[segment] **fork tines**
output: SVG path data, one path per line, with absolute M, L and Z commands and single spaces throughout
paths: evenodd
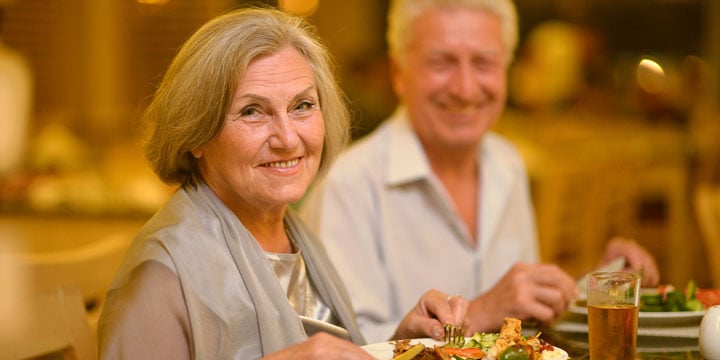
M 462 346 L 464 343 L 463 329 L 461 326 L 450 324 L 444 324 L 444 340 L 447 344 L 458 347 Z

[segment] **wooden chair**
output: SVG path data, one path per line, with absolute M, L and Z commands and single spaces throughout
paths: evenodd
M 116 272 L 132 237 L 130 233 L 116 233 L 83 246 L 50 252 L 38 252 L 0 253 L 0 263 L 16 263 L 28 286 L 32 292 L 40 293 L 54 290 L 59 286 L 72 286 L 78 289 L 86 310 L 86 319 L 90 327 L 94 340 L 97 322 L 106 291 Z
M 38 291 L 54 289 L 59 285 L 73 285 L 78 287 L 86 304 L 90 307 L 102 301 L 106 289 L 114 275 L 130 242 L 131 235 L 120 233 L 116 233 L 83 246 L 50 252 L 29 252 L 10 255 L 15 257 L 20 264 L 26 267 L 32 281 L 33 287 Z
M 22 302 L 13 313 L 1 312 L 0 337 L 0 359 L 4 360 L 27 359 L 47 359 L 88 360 L 96 358 L 96 346 L 87 320 L 83 298 L 78 288 L 70 285 L 39 293 L 30 293 L 24 297 L 18 297 Z
M 720 185 L 699 184 L 695 191 L 694 205 L 701 235 L 705 248 L 712 280 L 715 287 L 720 287 Z

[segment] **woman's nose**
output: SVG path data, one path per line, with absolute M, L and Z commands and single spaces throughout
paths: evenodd
M 286 114 L 281 115 L 276 115 L 274 121 L 272 132 L 268 140 L 268 145 L 273 149 L 292 149 L 298 146 L 300 139 L 292 119 Z

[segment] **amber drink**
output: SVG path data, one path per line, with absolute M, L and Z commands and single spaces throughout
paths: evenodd
M 640 277 L 636 274 L 621 272 L 588 273 L 588 324 L 590 352 L 590 359 L 595 360 L 611 359 L 616 360 L 631 360 L 635 358 L 638 321 L 638 308 Z

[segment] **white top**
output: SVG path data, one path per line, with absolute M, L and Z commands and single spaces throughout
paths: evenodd
M 281 253 L 265 252 L 265 255 L 269 262 L 282 287 L 286 292 L 290 305 L 294 308 L 299 315 L 323 321 L 337 325 L 337 321 L 334 317 L 329 307 L 323 303 L 322 299 L 317 295 L 317 291 L 308 276 L 305 263 L 300 250 L 293 253 Z
M 363 333 L 369 343 L 386 340 L 392 335 L 402 317 L 415 305 L 422 294 L 431 288 L 472 298 L 490 288 L 518 261 L 535 262 L 539 257 L 536 232 L 524 163 L 514 147 L 495 133 L 487 133 L 478 149 L 481 179 L 478 245 L 473 248 L 469 231 L 457 213 L 451 200 L 438 178 L 433 174 L 418 138 L 414 133 L 403 109 L 399 110 L 374 132 L 354 145 L 339 159 L 323 182 L 311 192 L 302 204 L 300 215 L 321 239 L 347 287 Z

